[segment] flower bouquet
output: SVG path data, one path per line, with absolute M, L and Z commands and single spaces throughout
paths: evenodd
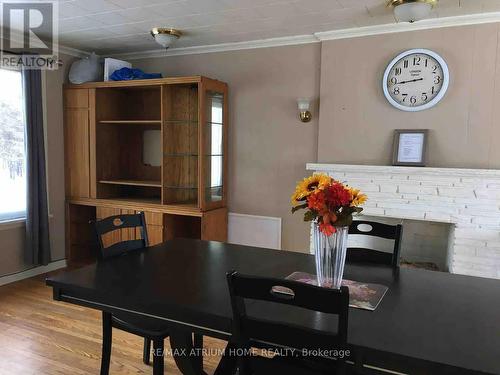
M 292 213 L 305 208 L 304 221 L 313 221 L 313 242 L 315 253 L 318 285 L 339 288 L 342 280 L 346 254 L 348 230 L 353 220 L 353 214 L 359 214 L 362 210 L 361 205 L 366 202 L 367 196 L 356 189 L 337 181 L 325 174 L 314 174 L 298 183 L 292 198 Z

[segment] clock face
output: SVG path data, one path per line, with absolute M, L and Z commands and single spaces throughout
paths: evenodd
M 428 50 L 412 50 L 403 53 L 398 56 L 390 63 L 385 72 L 383 85 L 385 96 L 392 105 L 399 109 L 407 111 L 420 111 L 431 107 L 437 104 L 443 97 L 448 87 L 449 79 L 449 74 L 447 66 L 445 62 L 440 56 L 433 52 Z

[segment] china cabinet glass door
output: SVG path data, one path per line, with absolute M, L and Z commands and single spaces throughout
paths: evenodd
M 201 170 L 202 176 L 202 192 L 201 203 L 202 209 L 210 209 L 224 205 L 225 197 L 225 172 L 226 142 L 227 112 L 227 90 L 225 85 L 216 81 L 202 82 L 204 106 L 202 116 L 202 166 Z

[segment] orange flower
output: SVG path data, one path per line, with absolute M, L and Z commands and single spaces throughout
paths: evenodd
M 332 223 L 333 224 L 337 221 L 337 217 L 335 213 L 333 213 L 326 211 L 328 212 L 323 213 L 323 223 L 326 224 Z
M 347 190 L 343 184 L 339 183 L 334 183 L 325 188 L 325 199 L 329 206 L 339 207 L 340 206 L 349 206 L 351 199 L 351 193 Z
M 330 236 L 336 232 L 336 230 L 334 226 L 330 224 L 321 223 L 319 224 L 320 230 L 321 232 L 327 236 Z
M 325 203 L 325 195 L 323 191 L 318 191 L 316 192 L 311 194 L 307 199 L 308 208 L 314 210 L 319 211 L 317 212 L 322 211 L 326 208 Z
M 319 227 L 320 231 L 326 235 L 326 236 L 330 236 L 337 231 L 333 224 L 337 221 L 337 216 L 333 213 L 327 211 L 322 213 L 322 217 L 320 219 Z

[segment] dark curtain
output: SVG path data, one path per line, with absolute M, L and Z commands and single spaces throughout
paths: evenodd
M 43 119 L 41 70 L 23 70 L 23 79 L 25 102 L 26 137 L 27 187 L 26 232 L 25 260 L 28 264 L 37 265 L 47 265 L 50 261 L 50 252 L 47 190 Z

